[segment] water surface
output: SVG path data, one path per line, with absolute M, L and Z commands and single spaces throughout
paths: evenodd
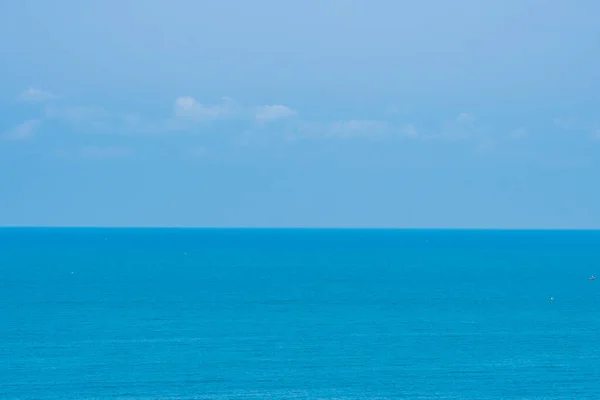
M 600 281 L 589 281 L 590 274 L 600 275 L 600 231 L 254 230 L 134 229 L 26 229 L 0 228 L 0 399 L 568 399 L 600 399 Z

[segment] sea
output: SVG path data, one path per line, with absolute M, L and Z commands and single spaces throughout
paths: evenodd
M 100 399 L 144 400 L 159 399 L 531 399 L 600 399 L 600 281 L 590 277 L 600 274 L 600 231 L 217 229 L 1 228 L 0 233 L 0 399 L 36 399 L 43 400 Z

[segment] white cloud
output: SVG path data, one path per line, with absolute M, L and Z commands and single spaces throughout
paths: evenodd
M 460 114 L 459 115 L 456 120 L 458 123 L 465 124 L 470 123 L 474 121 L 474 118 L 471 114 L 464 112 Z
M 297 112 L 284 105 L 268 105 L 251 108 L 239 106 L 233 99 L 226 97 L 222 98 L 221 104 L 206 105 L 199 102 L 194 98 L 189 96 L 183 96 L 176 99 L 174 105 L 174 113 L 176 117 L 199 121 L 213 120 L 243 116 L 248 117 L 250 112 L 258 122 L 265 122 L 295 116 Z
M 34 130 L 38 128 L 41 122 L 39 119 L 31 119 L 20 124 L 13 129 L 7 132 L 4 136 L 5 139 L 10 140 L 22 140 L 30 138 L 33 134 Z
M 422 137 L 414 125 L 382 120 L 356 119 L 328 122 L 311 122 L 300 119 L 296 110 L 281 104 L 269 104 L 261 106 L 243 106 L 226 97 L 216 104 L 202 104 L 192 96 L 181 96 L 174 100 L 172 112 L 164 115 L 147 115 L 132 113 L 109 113 L 104 108 L 56 104 L 47 104 L 44 108 L 44 118 L 65 121 L 72 125 L 78 131 L 120 134 L 138 134 L 157 135 L 177 132 L 186 133 L 197 132 L 201 130 L 200 122 L 235 118 L 246 125 L 237 128 L 252 129 L 253 133 L 244 133 L 244 139 L 275 141 L 283 140 L 288 142 L 310 138 L 373 138 L 387 135 L 411 138 Z M 123 149 L 90 147 L 83 150 L 81 154 L 92 157 L 121 154 Z M 31 121 L 15 129 L 14 137 L 27 137 L 41 120 Z M 55 98 L 52 94 L 35 89 L 28 89 L 21 97 L 30 99 Z M 285 130 L 280 126 L 275 130 L 269 127 L 269 122 L 291 118 L 291 122 L 284 125 Z M 467 113 L 459 115 L 459 121 L 472 119 Z M 403 112 L 400 108 L 393 106 L 390 112 Z M 198 149 L 196 155 L 201 155 L 206 150 Z M 454 120 L 454 125 L 460 125 Z
M 58 97 L 49 92 L 44 91 L 39 89 L 33 88 L 30 87 L 24 91 L 19 95 L 19 100 L 25 102 L 43 102 L 52 100 Z
M 297 112 L 284 105 L 266 105 L 256 108 L 255 117 L 258 122 L 264 122 L 271 121 L 283 118 L 287 118 L 292 117 L 297 115 Z
M 223 102 L 221 104 L 213 105 L 204 105 L 200 103 L 192 97 L 186 96 L 176 98 L 174 106 L 174 112 L 177 117 L 187 118 L 195 120 L 213 120 L 232 116 L 234 113 L 235 104 L 233 100 L 228 98 L 223 98 Z

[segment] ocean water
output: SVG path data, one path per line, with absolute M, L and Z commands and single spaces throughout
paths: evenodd
M 248 230 L 156 229 L 22 229 L 0 228 L 0 399 L 493 399 L 600 399 L 600 282 L 587 279 L 593 274 L 600 275 L 600 231 Z

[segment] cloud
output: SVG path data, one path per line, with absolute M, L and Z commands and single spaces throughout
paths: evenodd
M 235 107 L 235 102 L 229 98 L 223 98 L 223 102 L 221 104 L 211 105 L 204 105 L 200 103 L 192 97 L 186 96 L 175 99 L 174 109 L 175 116 L 199 121 L 208 120 L 214 120 L 233 116 Z
M 264 122 L 296 116 L 297 112 L 284 105 L 268 105 L 251 108 L 239 106 L 233 99 L 224 96 L 220 104 L 206 105 L 199 102 L 194 98 L 190 96 L 183 96 L 176 99 L 174 105 L 174 113 L 176 117 L 198 121 L 213 120 L 237 117 L 248 117 L 250 112 L 258 122 Z
M 114 158 L 126 156 L 130 154 L 129 149 L 121 147 L 111 146 L 85 146 L 80 151 L 80 155 L 85 158 L 101 159 L 102 158 Z
M 20 124 L 13 129 L 7 132 L 4 136 L 5 139 L 10 140 L 24 140 L 30 138 L 33 134 L 34 130 L 38 128 L 41 123 L 40 119 L 31 119 Z
M 52 100 L 58 97 L 49 92 L 44 91 L 39 89 L 33 88 L 30 87 L 24 91 L 19 95 L 19 100 L 25 102 L 32 102 L 30 103 L 39 102 L 44 102 Z
M 284 105 L 264 105 L 256 108 L 255 115 L 256 120 L 260 122 L 264 122 L 271 121 L 279 119 L 292 117 L 297 115 L 297 112 Z
M 222 120 L 235 120 L 235 129 L 245 131 L 242 142 L 261 142 L 266 141 L 270 143 L 282 141 L 289 142 L 305 139 L 342 138 L 340 139 L 382 137 L 388 135 L 399 137 L 415 138 L 421 136 L 414 125 L 391 121 L 363 119 L 352 119 L 336 121 L 310 122 L 297 117 L 300 113 L 285 105 L 276 103 L 259 106 L 244 106 L 227 97 L 223 97 L 219 103 L 205 105 L 192 96 L 181 96 L 174 99 L 171 112 L 167 108 L 164 115 L 151 115 L 128 112 L 110 113 L 103 108 L 62 104 L 47 104 L 44 108 L 43 118 L 50 120 L 59 120 L 71 124 L 75 131 L 81 131 L 112 134 L 160 135 L 164 134 L 201 132 L 203 122 Z M 95 156 L 112 154 L 117 149 L 107 149 L 89 148 L 83 151 L 89 156 Z M 277 129 L 268 122 L 290 119 L 284 126 L 276 125 Z M 30 89 L 28 93 L 32 98 L 34 92 L 37 96 L 42 92 Z M 204 150 L 198 150 L 198 156 Z M 23 131 L 27 128 L 19 128 Z

